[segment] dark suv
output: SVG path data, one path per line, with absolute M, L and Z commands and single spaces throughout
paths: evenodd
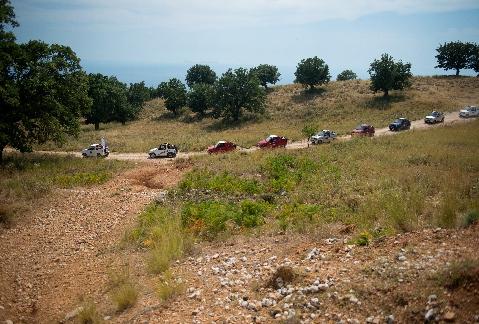
M 399 118 L 397 119 L 389 125 L 389 129 L 392 131 L 397 131 L 410 129 L 411 124 L 409 120 L 405 118 Z

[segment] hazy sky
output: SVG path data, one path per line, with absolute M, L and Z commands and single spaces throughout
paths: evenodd
M 82 60 L 82 65 L 87 71 L 115 75 L 124 82 L 147 81 L 151 86 L 174 76 L 184 80 L 187 68 L 196 63 L 209 64 L 220 74 L 230 67 L 250 67 L 264 63 L 276 65 L 282 74 L 282 83 L 291 83 L 297 63 L 303 58 L 317 56 L 324 59 L 329 66 L 333 80 L 343 69 L 350 68 L 362 78 L 368 78 L 367 70 L 371 61 L 386 52 L 395 58 L 412 63 L 413 74 L 423 75 L 444 74 L 444 70 L 434 69 L 436 49 L 440 43 L 457 40 L 479 42 L 479 0 L 351 0 L 347 1 L 305 0 L 119 0 L 12 0 L 20 27 L 14 30 L 20 42 L 36 39 L 70 46 Z M 462 74 L 472 74 L 471 70 Z

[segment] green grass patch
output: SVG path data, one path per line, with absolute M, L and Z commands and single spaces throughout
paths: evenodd
M 271 209 L 271 205 L 267 202 L 250 200 L 244 200 L 239 203 L 234 203 L 215 201 L 206 201 L 198 203 L 192 202 L 188 202 L 184 204 L 181 214 L 183 225 L 192 233 L 197 236 L 210 240 L 216 238 L 218 234 L 227 230 L 233 230 L 236 228 L 252 228 L 260 225 L 264 223 L 264 218 L 267 212 Z
M 179 188 L 184 191 L 196 189 L 201 190 L 210 190 L 218 192 L 236 194 L 240 194 L 244 193 L 251 194 L 260 193 L 262 189 L 260 184 L 257 180 L 238 177 L 228 171 L 224 171 L 218 174 L 213 172 L 207 171 L 195 170 L 186 175 L 179 185 Z

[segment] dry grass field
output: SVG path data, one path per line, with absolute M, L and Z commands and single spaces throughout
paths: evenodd
M 207 118 L 200 120 L 187 112 L 176 119 L 166 111 L 162 100 L 155 99 L 147 103 L 140 119 L 123 126 L 117 123 L 101 124 L 99 131 L 95 131 L 92 125 L 84 125 L 78 139 L 71 139 L 62 147 L 57 147 L 52 143 L 37 148 L 39 149 L 77 151 L 94 142 L 98 142 L 102 136 L 108 139 L 112 152 L 145 152 L 161 142 L 175 143 L 183 151 L 201 151 L 221 139 L 230 140 L 243 147 L 253 146 L 261 139 L 272 133 L 285 136 L 294 141 L 302 139 L 301 129 L 306 125 L 313 125 L 319 129 L 327 128 L 335 130 L 340 134 L 346 134 L 359 123 L 372 123 L 376 128 L 386 126 L 393 118 L 403 116 L 413 120 L 421 118 L 432 110 L 453 111 L 465 105 L 479 104 L 479 78 L 463 77 L 415 77 L 411 88 L 403 92 L 392 92 L 388 99 L 384 99 L 381 93 L 375 94 L 369 90 L 369 81 L 362 80 L 332 82 L 313 93 L 307 92 L 299 85 L 274 86 L 268 93 L 266 115 L 261 117 L 246 116 L 238 125 L 227 125 L 218 120 Z

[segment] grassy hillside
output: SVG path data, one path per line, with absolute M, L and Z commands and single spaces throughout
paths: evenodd
M 259 118 L 245 117 L 242 122 L 234 126 L 225 125 L 220 121 L 209 118 L 198 120 L 193 115 L 185 114 L 177 119 L 173 118 L 165 109 L 162 99 L 148 102 L 140 119 L 123 126 L 117 123 L 102 125 L 100 131 L 94 131 L 93 125 L 85 125 L 79 138 L 70 140 L 62 149 L 51 144 L 39 148 L 45 149 L 77 151 L 93 142 L 98 142 L 102 135 L 109 140 L 113 152 L 144 152 L 163 141 L 175 143 L 184 151 L 199 151 L 221 139 L 231 140 L 244 147 L 252 146 L 260 139 L 272 133 L 286 136 L 293 140 L 302 139 L 301 130 L 305 124 L 313 124 L 320 128 L 329 128 L 342 133 L 347 133 L 360 122 L 372 123 L 376 127 L 385 127 L 394 117 L 403 116 L 413 119 L 421 118 L 432 110 L 451 111 L 456 110 L 465 105 L 479 104 L 479 78 L 415 77 L 411 88 L 403 92 L 393 92 L 389 99 L 384 99 L 380 93 L 374 94 L 369 89 L 369 81 L 356 81 L 332 82 L 314 93 L 305 93 L 300 85 L 279 86 L 272 88 L 267 97 L 267 114 Z
M 169 192 L 171 201 L 164 205 L 158 205 L 141 217 L 141 229 L 134 235 L 136 240 L 147 242 L 155 241 L 166 226 L 163 222 L 173 222 L 177 229 L 180 223 L 188 234 L 207 239 L 213 239 L 225 234 L 239 233 L 250 228 L 306 232 L 321 236 L 328 236 L 334 228 L 342 228 L 354 233 L 363 241 L 395 233 L 405 232 L 416 229 L 440 226 L 450 228 L 466 226 L 478 217 L 479 205 L 478 179 L 479 175 L 479 120 L 465 124 L 404 133 L 391 137 L 363 138 L 295 151 L 280 150 L 267 152 L 260 151 L 249 154 L 239 152 L 220 156 L 203 156 L 194 158 L 194 169 L 185 176 L 176 191 Z M 142 227 L 155 225 L 158 220 L 160 226 L 149 235 L 149 229 Z M 171 233 L 165 233 L 166 237 L 172 237 Z

